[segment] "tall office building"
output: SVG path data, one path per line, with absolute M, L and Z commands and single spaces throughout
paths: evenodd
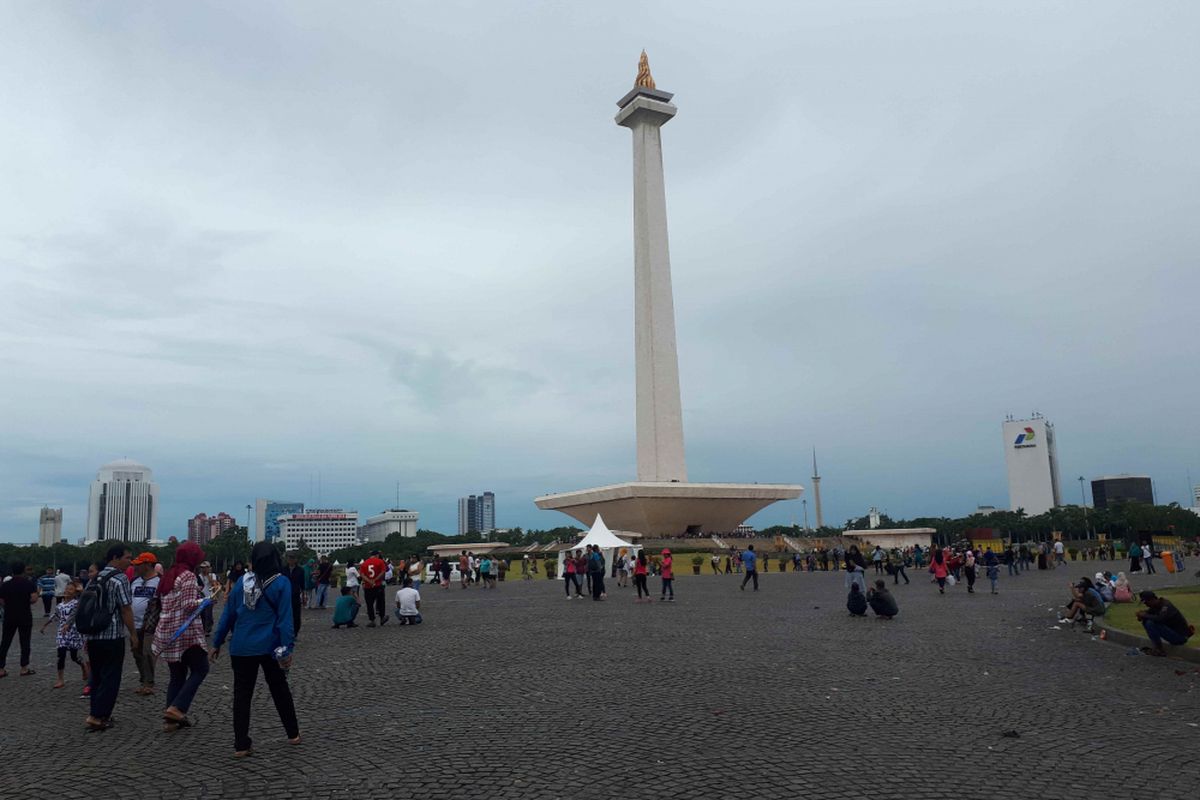
M 1152 479 L 1148 476 L 1119 475 L 1101 477 L 1091 481 L 1093 503 L 1096 508 L 1109 508 L 1123 502 L 1130 501 L 1153 504 L 1154 500 Z
M 86 541 L 111 540 L 142 542 L 157 539 L 158 485 L 154 483 L 152 471 L 143 465 L 123 458 L 105 465 L 100 469 L 90 491 Z
M 283 539 L 287 550 L 297 549 L 302 539 L 307 547 L 323 555 L 358 544 L 358 511 L 346 511 L 339 509 L 329 510 L 312 510 L 282 515 L 276 519 L 279 527 L 278 536 Z
M 298 502 L 277 501 L 259 498 L 256 502 L 256 514 L 255 541 L 274 541 L 279 535 L 279 517 L 286 514 L 294 514 L 304 511 L 304 503 Z
M 359 539 L 363 542 L 383 542 L 389 535 L 398 534 L 404 538 L 412 538 L 416 536 L 418 528 L 419 512 L 404 509 L 391 509 L 367 518 L 366 522 L 359 530 Z
M 1040 414 L 1025 420 L 1007 419 L 1002 426 L 1011 510 L 1023 509 L 1028 516 L 1043 514 L 1052 508 L 1061 505 L 1061 498 L 1058 463 L 1053 425 Z
M 62 538 L 62 509 L 52 509 L 48 507 L 43 507 L 40 512 L 39 527 L 39 546 L 48 547 L 60 542 Z
M 478 495 L 471 495 L 458 499 L 458 534 L 463 535 L 469 532 L 485 533 L 495 529 L 495 494 L 489 491 Z
M 236 519 L 225 512 L 221 512 L 217 515 L 210 517 L 204 513 L 200 513 L 188 521 L 187 539 L 201 546 L 205 545 L 213 539 L 226 531 L 236 527 Z

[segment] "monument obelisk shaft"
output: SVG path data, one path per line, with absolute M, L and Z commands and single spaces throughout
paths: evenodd
M 615 119 L 618 124 L 632 130 L 633 148 L 635 269 L 635 321 L 637 476 L 639 481 L 687 481 L 684 451 L 680 391 L 668 236 L 660 127 L 672 118 L 678 109 L 670 102 L 673 95 L 656 89 L 643 51 L 635 87 L 618 104 L 621 109 Z
M 824 528 L 820 492 L 820 483 L 821 479 L 818 471 L 815 450 L 814 446 L 813 453 L 813 472 L 812 481 L 814 500 L 816 523 L 818 529 Z

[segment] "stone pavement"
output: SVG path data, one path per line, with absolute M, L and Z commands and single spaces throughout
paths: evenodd
M 197 728 L 164 735 L 156 713 L 163 700 L 132 695 L 136 674 L 130 659 L 115 716 L 119 727 L 101 734 L 84 733 L 78 673 L 70 672 L 69 689 L 53 691 L 53 639 L 34 634 L 36 677 L 0 679 L 0 797 L 52 797 L 85 790 L 93 797 L 154 798 L 498 797 L 559 798 L 671 797 L 1074 798 L 1099 790 L 1120 798 L 1195 798 L 1200 758 L 1200 675 L 1193 664 L 1126 654 L 1126 649 L 1052 627 L 1067 581 L 1107 565 L 1089 561 L 1065 570 L 1002 579 L 1000 595 L 968 595 L 961 585 L 940 597 L 921 572 L 895 590 L 902 613 L 892 622 L 847 617 L 840 574 L 764 574 L 760 593 L 740 592 L 733 576 L 681 577 L 677 603 L 634 604 L 631 589 L 613 590 L 608 602 L 564 601 L 560 581 L 506 582 L 495 591 L 424 589 L 426 625 L 331 631 L 327 612 L 307 611 L 292 679 L 305 741 L 289 747 L 261 681 L 252 725 L 256 754 L 247 760 L 233 760 L 228 658 L 217 664 L 193 705 Z M 1139 589 L 1196 580 L 1160 575 L 1134 584 Z

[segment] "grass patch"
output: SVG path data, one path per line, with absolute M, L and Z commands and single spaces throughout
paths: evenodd
M 1189 623 L 1200 626 L 1200 585 L 1175 589 L 1164 589 L 1156 592 L 1159 596 L 1167 598 L 1180 610 Z M 1145 630 L 1135 616 L 1137 611 L 1146 608 L 1139 602 L 1119 604 L 1110 604 L 1105 617 L 1105 624 L 1110 627 L 1145 637 Z M 1195 636 L 1187 642 L 1189 647 L 1200 648 L 1200 636 Z

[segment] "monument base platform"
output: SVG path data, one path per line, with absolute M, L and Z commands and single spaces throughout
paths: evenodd
M 665 482 L 639 482 L 635 481 L 590 489 L 548 495 L 534 499 L 539 509 L 561 511 L 587 526 L 591 526 L 599 514 L 611 529 L 637 532 L 650 536 L 678 536 L 690 533 L 729 533 L 759 510 L 775 502 L 800 497 L 804 488 L 798 485 Z

